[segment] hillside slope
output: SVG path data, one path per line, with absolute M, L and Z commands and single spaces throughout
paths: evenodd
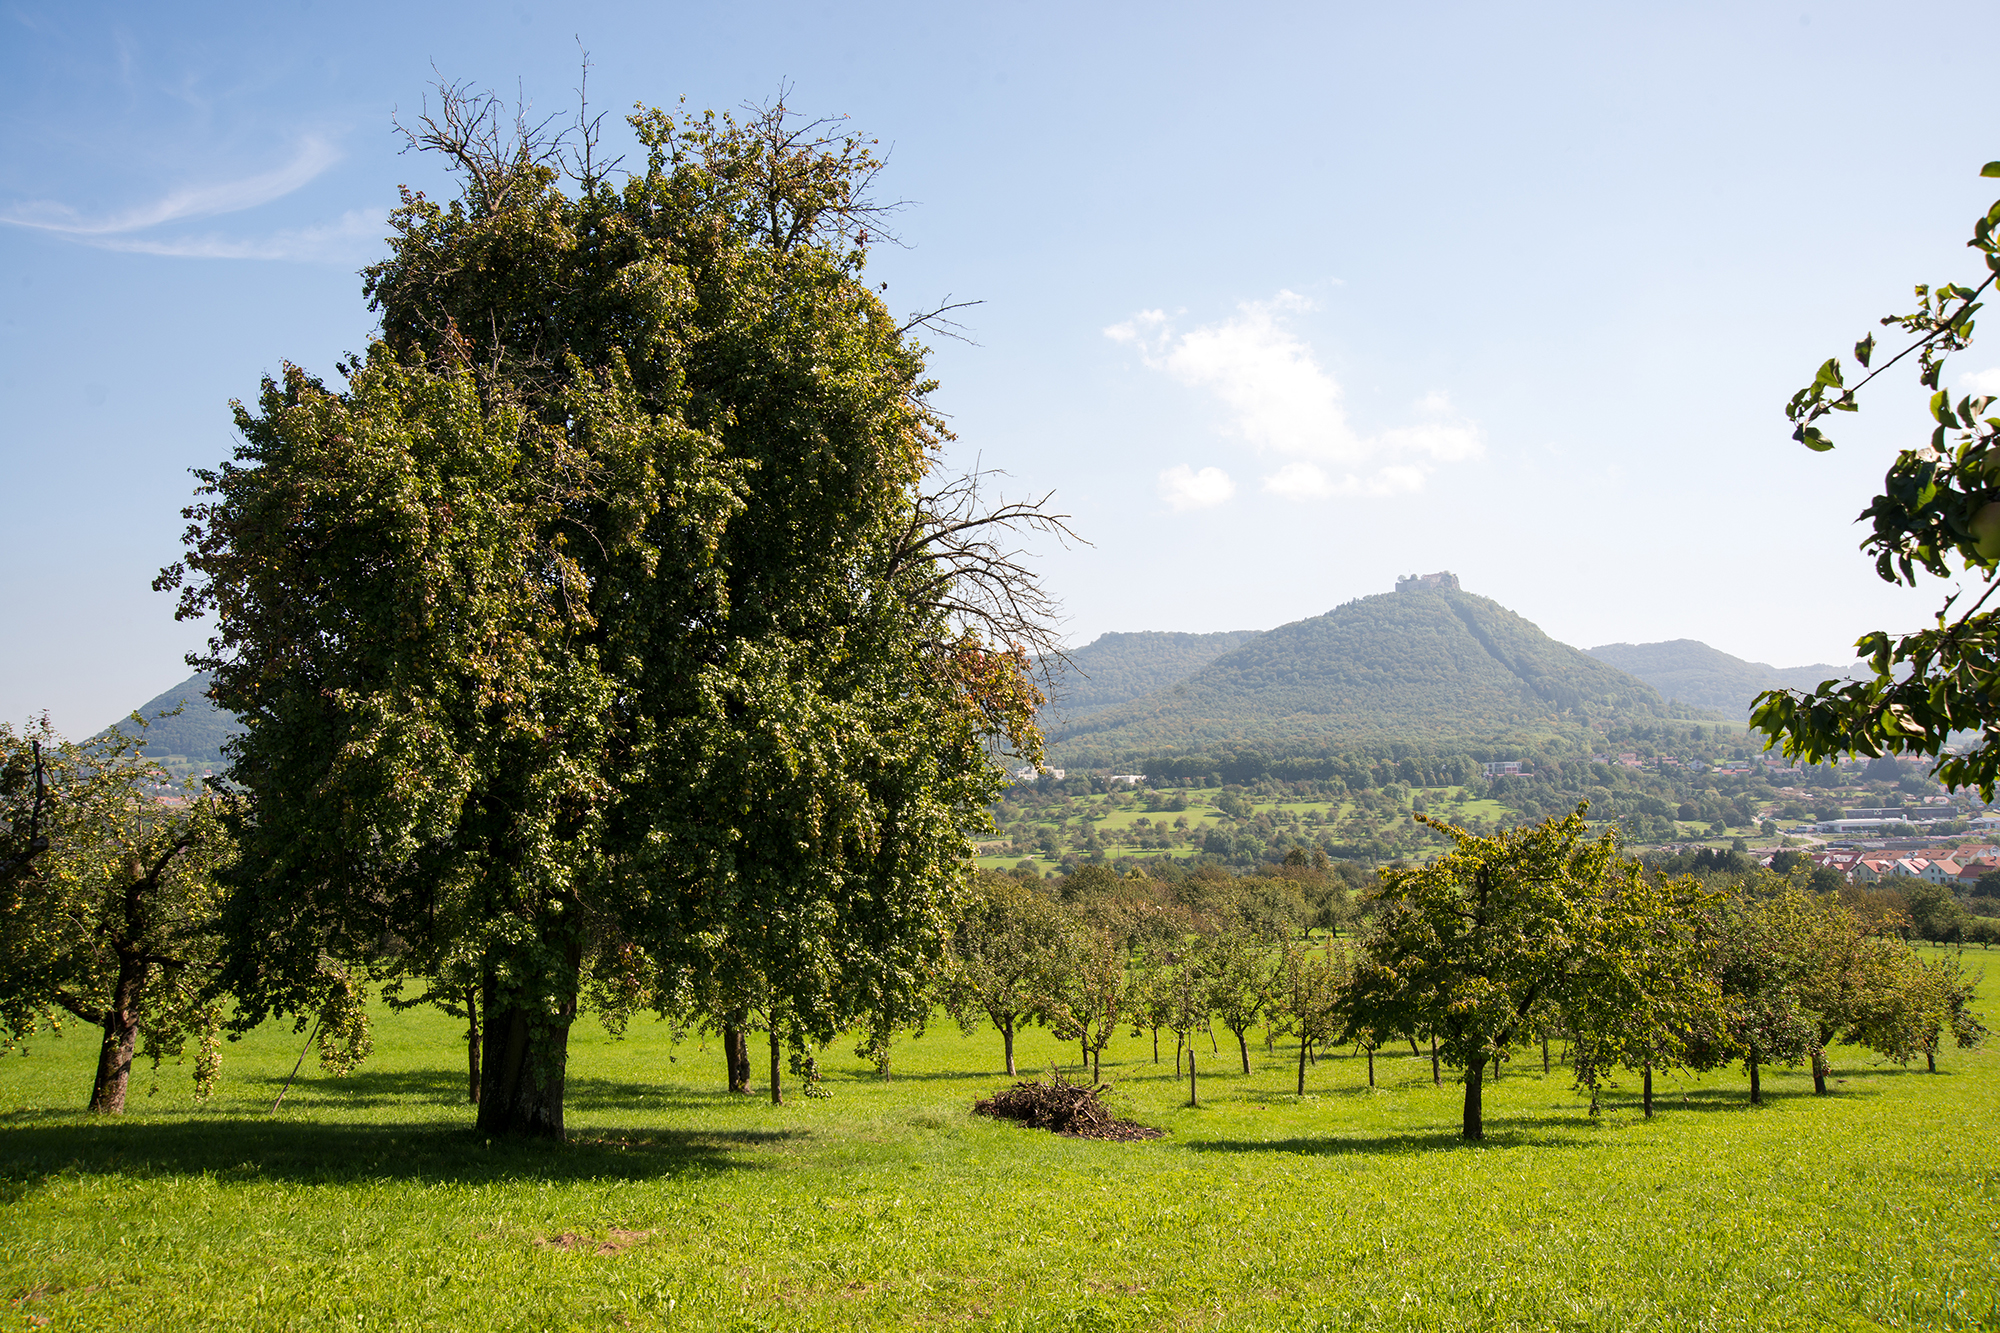
M 1785 668 L 1740 659 L 1695 640 L 1683 639 L 1645 644 L 1608 644 L 1586 650 L 1589 654 L 1647 682 L 1664 697 L 1695 707 L 1714 709 L 1734 718 L 1747 718 L 1752 699 L 1763 690 L 1779 687 L 1810 691 L 1823 681 L 1847 676 L 1856 668 L 1822 664 Z
M 1175 685 L 1072 721 L 1054 733 L 1054 755 L 1069 763 L 1113 762 L 1116 757 L 1229 742 L 1286 746 L 1347 742 L 1464 740 L 1550 734 L 1602 720 L 1669 716 L 1669 706 L 1653 688 L 1622 670 L 1548 638 L 1535 625 L 1489 599 L 1460 591 L 1424 589 L 1378 595 L 1351 602 L 1325 615 L 1289 624 L 1251 639 Z
M 1258 631 L 1195 633 L 1149 631 L 1108 633 L 1069 654 L 1070 668 L 1056 676 L 1056 693 L 1049 710 L 1050 717 L 1064 723 L 1169 687 L 1258 635 Z
M 136 711 L 149 722 L 143 733 L 145 755 L 167 764 L 168 768 L 199 773 L 219 770 L 224 762 L 220 746 L 244 727 L 234 716 L 219 709 L 205 694 L 210 680 L 205 673 L 198 673 L 140 706 Z M 140 735 L 140 729 L 128 719 L 106 729 Z M 182 704 L 181 712 L 175 716 L 160 716 Z

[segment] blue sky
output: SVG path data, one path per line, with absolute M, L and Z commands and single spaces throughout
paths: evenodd
M 397 184 L 448 189 L 435 162 L 400 154 L 390 117 L 416 109 L 436 71 L 565 109 L 588 49 L 593 103 L 732 107 L 789 86 L 800 110 L 847 114 L 888 147 L 905 249 L 878 248 L 872 264 L 896 308 L 967 298 L 974 345 L 940 342 L 933 360 L 963 460 L 1006 469 L 1019 492 L 1053 490 L 1091 546 L 1044 554 L 1076 642 L 1109 630 L 1266 628 L 1389 588 L 1396 574 L 1446 569 L 1575 646 L 1688 637 L 1777 665 L 1842 659 L 1863 630 L 1915 628 L 1943 589 L 1897 592 L 1873 579 L 1852 524 L 1894 448 L 1922 440 L 1921 398 L 1898 384 L 1815 458 L 1790 442 L 1781 406 L 1815 366 L 1907 302 L 1910 284 L 1975 274 L 1964 237 L 1999 189 L 1976 172 L 2000 152 L 1999 90 L 1949 55 L 1991 10 L 1965 6 L 940 5 L 416 4 L 98 5 L 0 2 L 0 624 L 0 716 L 89 733 L 180 678 L 203 628 L 177 624 L 150 577 L 177 555 L 191 468 L 221 461 L 233 443 L 228 405 L 288 359 L 322 373 L 371 333 L 355 270 L 376 256 Z M 2000 368 L 1999 336 L 1954 361 L 1955 382 Z

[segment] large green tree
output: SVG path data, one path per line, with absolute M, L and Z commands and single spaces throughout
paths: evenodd
M 1873 674 L 1861 681 L 1827 681 L 1811 692 L 1767 691 L 1757 697 L 1751 723 L 1783 746 L 1786 755 L 1816 761 L 1841 755 L 1923 754 L 1937 759 L 1935 774 L 1949 786 L 1977 786 L 1990 801 L 2000 771 L 2000 608 L 1989 606 L 2000 567 L 2000 416 L 1990 415 L 1993 398 L 1977 393 L 1953 397 L 1944 377 L 1948 358 L 1971 344 L 1977 314 L 2000 273 L 2000 200 L 1973 223 L 1968 246 L 1980 254 L 1985 272 L 1981 280 L 1917 285 L 1915 310 L 1879 320 L 1907 336 L 1903 347 L 1881 360 L 1872 332 L 1854 345 L 1855 382 L 1839 356 L 1829 358 L 1787 406 L 1796 439 L 1816 452 L 1834 448 L 1823 426 L 1831 413 L 1859 411 L 1861 389 L 1906 359 L 1913 359 L 1920 385 L 1930 391 L 1927 438 L 1899 452 L 1886 471 L 1882 489 L 1859 517 L 1870 525 L 1861 545 L 1884 581 L 1916 587 L 1920 570 L 1941 579 L 1968 576 L 1974 587 L 1948 596 L 1930 628 L 1901 636 L 1873 630 L 1856 641 Z M 1976 732 L 1978 744 L 1946 750 L 1949 738 Z M 1981 176 L 2000 177 L 2000 161 L 1984 166 Z
M 216 700 L 246 720 L 230 769 L 246 807 L 228 908 L 229 974 L 243 1022 L 298 1007 L 321 954 L 363 957 L 380 972 L 477 977 L 483 1023 L 479 1122 L 485 1131 L 560 1135 L 566 1035 L 591 975 L 631 978 L 613 991 L 677 1009 L 698 993 L 765 992 L 773 1039 L 822 1040 L 862 1016 L 896 1010 L 931 982 L 996 772 L 987 747 L 996 735 L 1037 759 L 1028 651 L 1047 602 L 995 534 L 1041 511 L 985 504 L 975 482 L 924 489 L 943 444 L 920 345 L 863 280 L 877 161 L 865 142 L 771 109 L 748 119 L 637 114 L 647 164 L 615 185 L 601 168 L 591 121 L 568 140 L 508 129 L 497 103 L 450 87 L 410 137 L 456 167 L 463 193 L 444 205 L 412 193 L 394 215 L 389 257 L 365 273 L 382 335 L 337 391 L 293 369 L 237 417 L 243 441 L 233 462 L 204 474 L 185 561 L 162 578 L 183 588 L 182 615 L 212 615 Z

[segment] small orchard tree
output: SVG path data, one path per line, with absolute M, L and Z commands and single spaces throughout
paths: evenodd
M 1022 1027 L 1042 1020 L 1073 941 L 1075 923 L 1062 907 L 1008 876 L 981 874 L 954 934 L 951 969 L 942 994 L 947 1009 L 969 1035 L 980 1019 L 990 1020 L 1002 1038 L 1006 1072 L 1016 1076 L 1015 1039 Z
M 139 743 L 116 730 L 79 745 L 63 741 L 43 723 L 22 734 L 0 723 L 0 796 L 32 857 L 16 853 L 16 869 L 0 898 L 0 1023 L 16 1043 L 66 1013 L 101 1029 L 103 1040 L 88 1106 L 101 1114 L 123 1113 L 131 1068 L 141 1045 L 156 1061 L 198 1039 L 195 1075 L 198 1095 L 207 1096 L 219 1069 L 218 1007 L 208 994 L 216 959 L 219 897 L 214 875 L 232 856 L 212 794 L 163 803 L 146 792 L 169 781 L 163 769 L 138 757 Z
M 1069 939 L 1043 1011 L 1053 1032 L 1059 1039 L 1078 1042 L 1083 1067 L 1096 1079 L 1102 1050 L 1118 1028 L 1126 998 L 1124 950 L 1115 931 L 1102 924 L 1076 924 L 1069 932 Z
M 1537 1028 L 1545 1045 L 1550 1026 L 1560 1027 L 1571 1039 L 1579 1081 L 1589 1090 L 1592 1116 L 1598 1113 L 1602 1072 L 1615 1066 L 1642 1071 L 1642 1114 L 1653 1115 L 1653 1073 L 1657 1067 L 1708 1067 L 1716 1061 L 1713 1042 L 1696 1041 L 1696 1034 L 1713 1034 L 1722 1023 L 1722 993 L 1707 962 L 1700 909 L 1709 896 L 1691 879 L 1676 883 L 1648 875 L 1637 863 L 1625 862 L 1608 870 L 1601 882 L 1593 948 L 1584 953 Z
M 1980 976 L 1966 975 L 1956 953 L 1926 960 L 1904 946 L 1894 960 L 1896 978 L 1866 1020 L 1850 1035 L 1877 1053 L 1905 1064 L 1921 1053 L 1929 1072 L 1935 1073 L 1938 1050 L 1948 1036 L 1962 1049 L 1981 1045 L 1989 1033 L 1971 1008 Z
M 1159 1032 L 1170 1025 L 1170 998 L 1165 954 L 1171 951 L 1171 945 L 1161 941 L 1144 941 L 1134 950 L 1127 967 L 1124 1009 L 1132 1026 L 1131 1035 L 1135 1038 L 1151 1033 L 1153 1063 L 1159 1063 Z M 1176 1075 L 1179 1071 L 1179 1053 L 1176 1049 Z
M 1298 1037 L 1296 1095 L 1304 1096 L 1307 1065 L 1315 1047 L 1335 1039 L 1345 1028 L 1350 1011 L 1347 1007 L 1355 975 L 1352 957 L 1344 946 L 1331 945 L 1317 952 L 1302 942 L 1287 941 L 1281 952 L 1272 1006 L 1275 1030 L 1280 1034 Z
M 1186 1050 L 1190 1107 L 1199 1105 L 1194 1034 L 1208 1029 L 1213 1013 L 1212 967 L 1207 940 L 1194 936 L 1165 956 L 1164 980 L 1168 1024 Z
M 1252 1073 L 1246 1033 L 1260 1021 L 1271 1002 L 1273 986 L 1278 976 L 1267 940 L 1240 926 L 1223 930 L 1206 943 L 1209 973 L 1209 1005 L 1214 1015 L 1238 1040 L 1243 1074 Z
M 1741 1054 L 1749 1081 L 1749 1100 L 1754 1105 L 1762 1105 L 1761 1070 L 1769 1062 L 1794 1063 L 1809 1057 L 1815 1045 L 1815 1024 L 1799 1007 L 1799 986 L 1811 963 L 1798 930 L 1801 914 L 1788 908 L 1739 899 L 1719 904 L 1711 913 L 1707 929 L 1710 953 L 1709 965 L 1722 998 L 1722 1020 L 1712 1045 L 1714 1051 Z
M 1604 882 L 1617 857 L 1612 835 L 1587 842 L 1583 805 L 1569 815 L 1484 838 L 1423 815 L 1420 820 L 1455 840 L 1452 848 L 1427 866 L 1385 873 L 1375 895 L 1375 921 L 1364 946 L 1366 961 L 1357 971 L 1355 1004 L 1384 1031 L 1434 1031 L 1444 1061 L 1464 1070 L 1463 1138 L 1483 1138 L 1482 1083 L 1484 1067 L 1522 1033 L 1539 1006 L 1560 1002 L 1571 979 L 1601 946 Z

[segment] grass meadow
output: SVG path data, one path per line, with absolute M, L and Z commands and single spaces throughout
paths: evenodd
M 1201 1050 L 1201 1108 L 1143 1037 L 1114 1040 L 1105 1072 L 1122 1113 L 1169 1131 L 1163 1140 L 1131 1144 L 1069 1140 L 971 1116 L 971 1100 L 1001 1086 L 998 1036 L 946 1027 L 896 1045 L 891 1082 L 839 1045 L 823 1057 L 831 1099 L 730 1097 L 716 1043 L 672 1045 L 663 1026 L 642 1020 L 620 1041 L 586 1021 L 573 1037 L 566 1145 L 490 1143 L 473 1132 L 455 1026 L 436 1014 L 377 1012 L 375 1056 L 346 1079 L 321 1077 L 310 1060 L 278 1114 L 269 1106 L 300 1048 L 290 1029 L 268 1027 L 229 1047 L 219 1095 L 194 1104 L 185 1068 L 135 1073 L 131 1114 L 115 1123 L 81 1113 L 95 1054 L 91 1031 L 38 1040 L 0 1064 L 0 1328 L 327 1329 L 1699 1329 L 2000 1328 L 2000 1053 L 1948 1051 L 1936 1076 L 1837 1050 L 1834 1095 L 1817 1099 L 1799 1070 L 1766 1077 L 1767 1106 L 1749 1108 L 1741 1074 L 1657 1079 L 1658 1116 L 1641 1119 L 1634 1079 L 1616 1088 L 1594 1124 L 1564 1073 L 1524 1051 L 1488 1095 L 1485 1143 L 1457 1142 L 1458 1088 L 1432 1088 L 1428 1060 L 1379 1055 L 1372 1092 L 1360 1057 L 1321 1059 L 1297 1098 L 1289 1049 L 1254 1043 L 1255 1073 L 1230 1072 L 1235 1053 Z M 1023 1040 L 1024 1072 L 1073 1055 L 1038 1032 Z M 1986 1022 L 2000 1028 L 1991 977 L 1981 992 Z

